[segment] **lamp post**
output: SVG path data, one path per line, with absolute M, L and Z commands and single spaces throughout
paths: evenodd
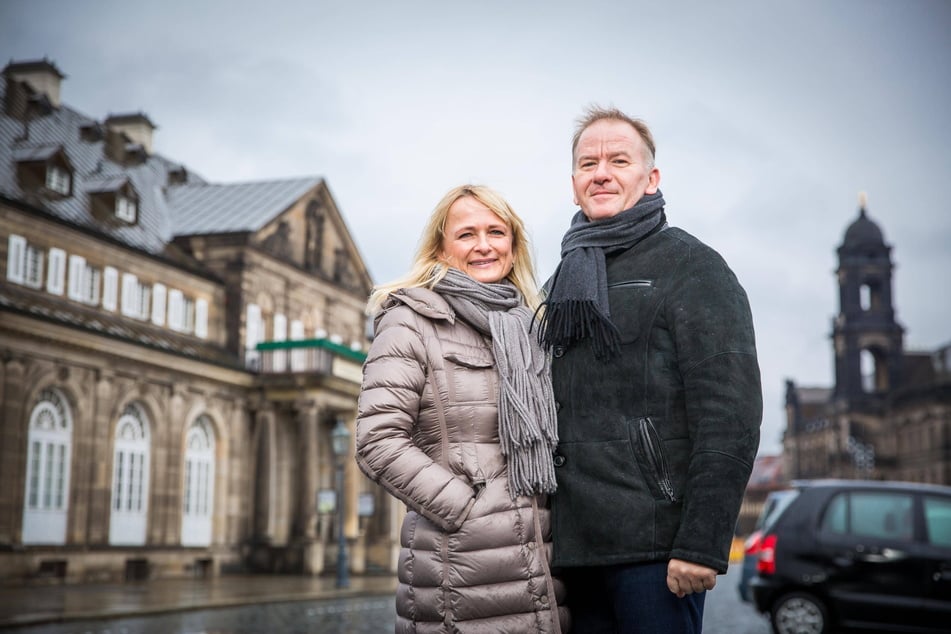
M 350 438 L 350 433 L 344 421 L 338 418 L 335 426 L 331 433 L 332 448 L 336 461 L 337 504 L 336 505 L 338 547 L 336 588 L 349 588 L 349 566 L 344 527 L 344 459 L 349 452 Z

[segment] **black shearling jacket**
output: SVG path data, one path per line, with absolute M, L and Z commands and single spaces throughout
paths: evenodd
M 607 361 L 597 360 L 587 339 L 553 351 L 552 374 L 558 414 L 560 440 L 555 458 L 558 489 L 552 500 L 554 566 L 585 566 L 683 559 L 726 572 L 735 523 L 758 446 L 762 398 L 752 319 L 746 294 L 720 254 L 681 229 L 668 228 L 649 236 L 628 250 L 606 256 L 610 317 L 621 333 L 621 354 Z

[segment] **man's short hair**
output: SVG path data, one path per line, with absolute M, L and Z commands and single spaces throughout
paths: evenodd
M 576 150 L 582 133 L 593 124 L 601 120 L 617 120 L 627 123 L 632 126 L 642 139 L 649 153 L 649 167 L 653 168 L 655 157 L 655 143 L 651 132 L 645 121 L 630 116 L 616 108 L 607 108 L 596 105 L 586 107 L 584 114 L 577 120 L 572 142 L 572 163 L 574 163 Z

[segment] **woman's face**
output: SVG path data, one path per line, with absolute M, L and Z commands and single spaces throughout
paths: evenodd
M 457 200 L 450 206 L 446 222 L 440 257 L 450 265 L 482 283 L 493 283 L 498 282 L 507 276 L 513 268 L 514 258 L 512 247 L 512 232 L 508 224 L 478 200 L 470 196 L 465 196 Z

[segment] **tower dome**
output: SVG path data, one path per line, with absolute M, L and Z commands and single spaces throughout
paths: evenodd
M 847 251 L 863 250 L 871 248 L 876 249 L 885 248 L 883 233 L 877 224 L 868 217 L 866 211 L 866 197 L 863 191 L 859 197 L 859 216 L 846 230 L 843 242 L 840 248 Z

